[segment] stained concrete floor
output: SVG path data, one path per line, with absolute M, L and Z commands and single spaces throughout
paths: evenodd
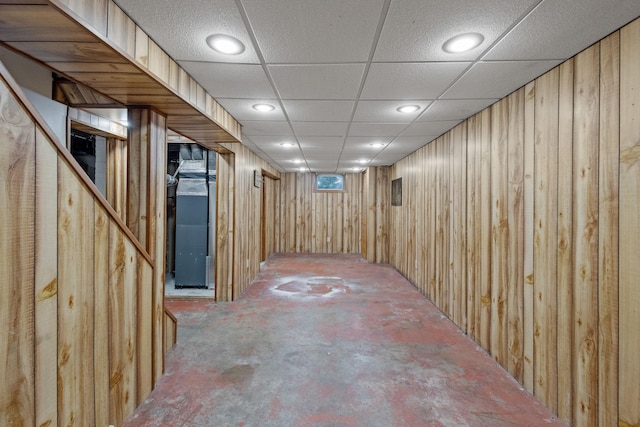
M 361 257 L 353 255 L 278 255 L 269 259 L 250 288 L 236 302 L 178 301 L 167 303 L 179 319 L 178 344 L 168 353 L 165 374 L 149 397 L 126 422 L 125 426 L 501 426 L 563 425 L 538 401 L 529 394 L 486 353 L 464 334 L 397 272 L 389 266 L 368 264 Z

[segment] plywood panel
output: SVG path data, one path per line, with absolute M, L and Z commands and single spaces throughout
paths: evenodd
M 60 393 L 58 397 L 58 420 L 60 424 L 70 425 L 77 423 L 84 425 L 92 425 L 94 418 L 94 366 L 93 362 L 94 348 L 94 235 L 85 231 L 94 229 L 95 216 L 93 199 L 67 164 L 61 161 L 58 170 L 58 271 L 58 389 Z
M 57 424 L 57 346 L 57 323 L 52 319 L 57 319 L 58 299 L 57 295 L 58 283 L 57 257 L 51 256 L 58 253 L 57 240 L 58 209 L 57 186 L 57 152 L 38 128 L 35 143 L 36 165 L 35 231 L 35 343 L 35 425 Z
M 640 405 L 638 401 L 640 394 L 640 368 L 638 364 L 638 356 L 640 352 L 640 336 L 637 331 L 640 320 L 640 287 L 637 282 L 640 275 L 640 264 L 637 257 L 640 252 L 640 216 L 637 211 L 640 204 L 640 55 L 638 47 L 640 43 L 640 19 L 621 30 L 620 37 L 620 179 L 619 241 L 619 320 L 620 324 L 619 335 L 619 426 L 633 426 L 640 425 Z
M 0 331 L 0 368 L 4 378 L 0 384 L 0 425 L 18 424 L 29 425 L 35 424 L 34 392 L 34 318 L 34 257 L 36 253 L 34 245 L 35 193 L 32 183 L 35 170 L 35 128 L 29 118 L 22 110 L 4 83 L 0 88 L 0 125 L 3 137 L 0 146 L 0 180 L 3 184 L 0 188 L 0 201 L 3 211 L 11 209 L 21 215 L 0 215 L 0 228 L 2 235 L 0 242 L 0 251 L 3 255 L 0 260 L 1 282 L 3 296 L 0 300 L 0 320 L 4 326 Z

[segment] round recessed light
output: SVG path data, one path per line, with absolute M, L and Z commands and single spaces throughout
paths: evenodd
M 442 48 L 445 52 L 450 53 L 460 53 L 468 51 L 473 49 L 481 44 L 484 40 L 484 36 L 478 33 L 467 33 L 465 34 L 461 34 L 453 37 L 448 40 L 443 44 Z
M 380 147 L 384 147 L 386 145 L 382 143 L 372 143 L 368 145 L 370 145 L 370 146 L 378 148 Z
M 287 142 L 279 144 L 284 147 L 292 147 L 295 145 L 292 143 Z
M 397 108 L 397 111 L 403 113 L 411 113 L 419 110 L 420 108 L 420 106 L 416 105 L 404 105 Z
M 245 49 L 245 46 L 237 39 L 233 37 L 227 35 L 221 34 L 214 34 L 207 37 L 206 42 L 210 48 L 222 54 L 235 55 L 242 53 Z
M 368 160 L 364 159 L 360 159 L 362 160 L 358 160 L 358 163 L 364 164 L 368 162 Z
M 292 163 L 298 164 L 303 163 L 303 160 L 301 159 L 296 159 L 292 160 L 294 162 Z
M 275 110 L 275 108 L 273 105 L 269 104 L 256 104 L 252 106 L 252 108 L 260 112 L 269 112 Z
M 297 169 L 302 172 L 308 171 L 308 169 L 304 167 L 301 167 Z

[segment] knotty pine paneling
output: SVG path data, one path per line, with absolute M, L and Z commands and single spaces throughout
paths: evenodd
M 277 199 L 275 195 L 277 181 L 266 184 L 264 179 L 261 188 L 254 186 L 254 173 L 263 174 L 263 171 L 273 177 L 279 177 L 280 173 L 254 153 L 243 146 L 233 146 L 234 154 L 234 190 L 235 198 L 233 238 L 233 270 L 233 286 L 232 299 L 237 298 L 249 285 L 258 274 L 263 255 L 263 245 L 271 246 L 275 245 L 275 241 L 264 242 L 265 234 L 262 229 L 263 223 L 262 216 L 264 211 L 270 211 L 271 215 L 275 216 Z M 262 196 L 266 185 L 271 187 L 272 197 L 266 199 Z M 218 187 L 218 200 L 224 188 Z M 269 202 L 269 206 L 262 206 L 265 201 Z M 272 253 L 267 252 L 267 257 Z
M 152 388 L 156 378 L 151 373 L 152 360 L 163 361 L 164 346 L 159 350 L 151 343 L 150 326 L 156 320 L 149 303 L 162 300 L 149 294 L 158 290 L 152 282 L 156 270 L 150 256 L 124 224 L 120 217 L 88 179 L 61 143 L 57 141 L 6 70 L 0 64 L 0 132 L 3 136 L 0 176 L 7 185 L 0 187 L 0 198 L 8 215 L 1 215 L 0 226 L 2 250 L 6 255 L 1 262 L 3 299 L 0 314 L 0 375 L 3 379 L 0 395 L 0 425 L 120 425 Z M 162 325 L 152 333 L 160 333 L 160 344 L 164 336 Z M 164 321 L 164 310 L 158 318 Z
M 620 122 L 619 181 L 620 185 L 619 210 L 619 265 L 619 402 L 619 426 L 640 426 L 640 365 L 637 360 L 640 353 L 640 335 L 637 328 L 640 323 L 640 287 L 638 283 L 640 276 L 640 263 L 638 257 L 640 246 L 640 217 L 638 210 L 640 203 L 640 20 L 636 20 L 620 31 Z M 617 121 L 612 121 L 607 126 L 615 126 Z M 615 252 L 609 255 L 616 260 Z
M 315 173 L 282 173 L 280 199 L 280 232 L 279 251 L 299 253 L 361 253 L 360 241 L 361 227 L 363 175 L 359 174 L 345 174 L 345 192 L 314 192 Z
M 0 250 L 3 255 L 0 260 L 2 295 L 0 302 L 0 377 L 4 378 L 0 384 L 0 425 L 19 424 L 32 426 L 37 418 L 35 412 L 34 356 L 34 279 L 35 269 L 34 256 L 38 253 L 35 244 L 35 222 L 37 215 L 34 208 L 36 193 L 32 184 L 35 173 L 36 150 L 35 145 L 35 127 L 28 115 L 23 112 L 7 88 L 3 84 L 0 88 L 0 133 L 2 140 L 0 147 L 0 200 L 3 213 L 0 217 Z M 4 213 L 12 210 L 19 215 L 5 215 Z M 41 357 L 36 355 L 36 360 L 41 363 Z M 48 356 L 55 356 L 55 351 Z M 49 350 L 51 344 L 46 343 Z M 48 407 L 47 415 L 51 412 Z
M 390 167 L 369 167 L 363 175 L 362 188 L 362 218 L 361 241 L 363 257 L 372 263 L 387 263 L 389 248 L 388 244 L 389 214 L 391 189 L 390 172 Z
M 403 178 L 403 205 L 390 207 L 389 236 L 390 262 L 462 329 L 493 355 L 515 378 L 566 421 L 574 425 L 631 426 L 640 425 L 640 363 L 640 339 L 636 328 L 640 321 L 640 272 L 637 257 L 640 247 L 640 20 L 636 20 L 456 127 L 391 167 L 389 180 Z M 371 258 L 371 195 L 388 190 L 388 181 L 371 190 L 374 171 L 369 170 L 364 180 L 367 244 L 366 256 Z M 295 192 L 285 194 L 293 200 Z

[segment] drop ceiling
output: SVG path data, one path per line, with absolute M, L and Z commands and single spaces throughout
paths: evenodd
M 315 172 L 355 172 L 367 166 L 391 165 L 442 134 L 468 117 L 497 101 L 640 15 L 640 0 L 218 0 L 115 0 L 118 5 L 243 125 L 243 144 L 281 171 L 294 172 L 303 168 Z M 468 52 L 450 55 L 441 49 L 445 41 L 457 34 L 475 32 L 484 35 L 484 43 Z M 243 53 L 233 56 L 220 54 L 210 49 L 204 39 L 216 33 L 231 35 L 246 45 Z M 271 103 L 276 109 L 262 114 L 251 107 L 258 103 Z M 397 107 L 409 104 L 421 107 L 416 113 L 400 114 Z

